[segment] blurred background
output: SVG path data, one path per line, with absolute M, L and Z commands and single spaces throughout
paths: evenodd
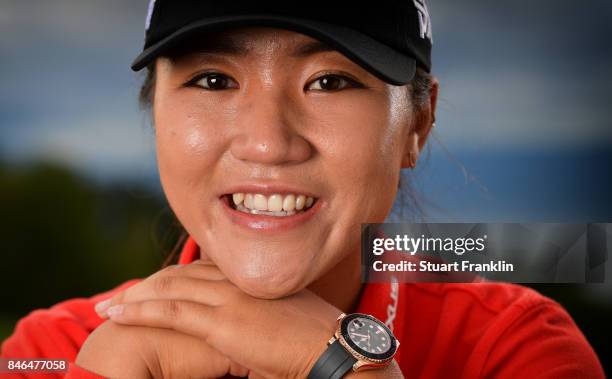
M 144 277 L 157 270 L 178 236 L 178 230 L 161 190 L 156 167 L 153 133 L 146 115 L 138 109 L 137 94 L 144 75 L 133 73 L 128 66 L 142 47 L 147 1 L 96 0 L 0 0 L 0 232 L 2 236 L 0 327 L 0 341 L 10 335 L 17 319 L 37 308 L 47 307 L 62 300 L 103 292 L 131 278 Z M 441 84 L 435 135 L 417 169 L 402 178 L 412 186 L 426 222 L 612 222 L 612 108 L 609 101 L 612 90 L 612 3 L 608 0 L 575 1 L 545 0 L 534 2 L 433 0 L 429 2 L 434 34 L 434 72 Z M 602 284 L 532 285 L 565 305 L 596 350 L 608 373 L 612 373 L 609 348 L 612 335 L 607 319 L 612 315 L 612 279 Z M 415 214 L 412 206 L 398 200 L 390 222 L 402 212 L 408 220 Z M 612 260 L 607 260 L 607 273 L 612 273 Z

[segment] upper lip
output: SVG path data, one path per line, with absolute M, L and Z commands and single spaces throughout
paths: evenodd
M 244 193 L 261 194 L 268 196 L 275 194 L 287 195 L 290 194 L 303 195 L 315 198 L 319 198 L 319 196 L 312 191 L 303 187 L 294 184 L 274 182 L 275 183 L 244 183 L 231 185 L 224 189 L 220 196 L 237 193 Z

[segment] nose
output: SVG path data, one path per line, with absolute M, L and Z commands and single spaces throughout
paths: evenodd
M 246 162 L 271 165 L 294 164 L 308 160 L 312 154 L 312 146 L 299 132 L 298 118 L 289 98 L 278 91 L 268 89 L 253 95 L 246 99 L 240 108 L 236 128 L 236 133 L 232 141 L 230 148 L 231 153 L 235 158 Z

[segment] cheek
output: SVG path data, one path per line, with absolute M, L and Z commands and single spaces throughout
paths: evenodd
M 357 208 L 361 218 L 354 222 L 363 222 L 364 218 L 374 218 L 385 217 L 391 206 L 395 197 L 401 164 L 402 146 L 407 125 L 406 114 L 397 112 L 394 104 L 389 104 L 394 99 L 389 96 L 371 97 L 355 97 L 345 104 L 334 103 L 333 107 L 322 104 L 318 107 L 319 122 L 322 126 L 318 133 L 321 152 L 324 156 L 326 176 L 336 181 L 339 195 L 346 199 L 341 203 L 352 202 L 344 205 L 350 208 Z
M 156 101 L 155 114 L 156 142 L 158 166 L 161 182 L 170 205 L 184 225 L 189 225 L 190 216 L 188 210 L 198 203 L 202 204 L 210 194 L 202 191 L 212 179 L 215 169 L 215 165 L 223 151 L 224 141 L 225 136 L 219 131 L 218 125 L 223 125 L 223 120 L 213 112 L 207 112 L 211 107 L 201 103 L 196 103 L 192 100 L 187 101 L 178 96 L 171 100 Z

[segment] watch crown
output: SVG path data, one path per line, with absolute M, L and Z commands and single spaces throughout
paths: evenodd
M 345 313 L 341 313 L 337 318 L 337 322 L 338 321 L 345 317 L 346 315 Z

